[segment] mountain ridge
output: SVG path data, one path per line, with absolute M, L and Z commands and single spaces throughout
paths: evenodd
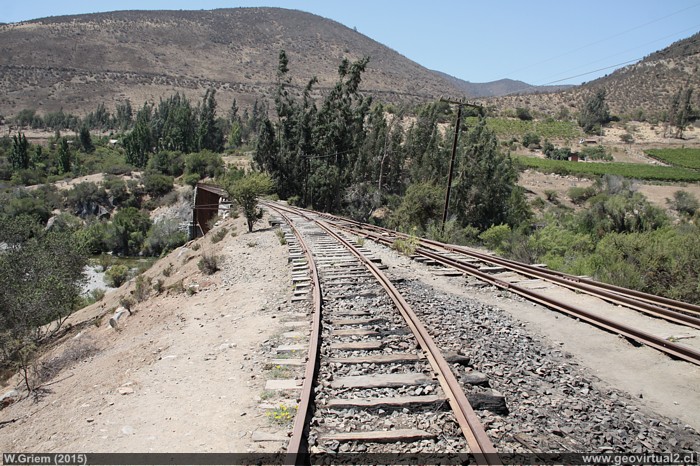
M 443 95 L 466 98 L 465 84 L 477 89 L 478 85 L 430 70 L 357 31 L 332 20 L 298 10 L 274 8 L 230 8 L 192 11 L 172 10 L 129 10 L 81 15 L 54 16 L 0 26 L 0 38 L 8 47 L 8 52 L 0 57 L 0 69 L 4 72 L 0 84 L 0 113 L 11 114 L 25 108 L 36 108 L 40 111 L 55 111 L 62 108 L 70 112 L 85 113 L 93 110 L 102 98 L 109 109 L 125 98 L 138 105 L 179 91 L 197 101 L 208 86 L 217 89 L 217 97 L 227 105 L 235 98 L 243 106 L 251 104 L 256 98 L 267 99 L 274 95 L 278 53 L 283 48 L 288 56 L 292 84 L 301 90 L 314 75 L 319 79 L 316 92 L 331 88 L 337 77 L 337 69 L 343 57 L 354 61 L 368 55 L 371 59 L 363 78 L 363 91 L 393 103 L 413 103 L 437 99 Z M 492 89 L 476 95 L 494 95 Z
M 0 38 L 6 50 L 0 57 L 0 115 L 10 116 L 26 108 L 42 113 L 61 110 L 83 116 L 103 103 L 109 110 L 128 98 L 135 107 L 180 92 L 193 101 L 199 101 L 208 87 L 216 89 L 220 112 L 228 108 L 235 98 L 239 107 L 249 107 L 256 101 L 274 101 L 278 53 L 284 48 L 288 58 L 293 91 L 300 94 L 313 76 L 319 79 L 312 96 L 317 97 L 334 86 L 341 61 L 370 57 L 360 90 L 385 102 L 400 105 L 432 101 L 442 97 L 483 99 L 485 104 L 499 111 L 523 107 L 538 115 L 570 117 L 594 91 L 604 88 L 612 113 L 619 115 L 662 115 L 674 94 L 684 85 L 700 88 L 700 32 L 608 75 L 579 86 L 535 86 L 508 78 L 486 83 L 473 83 L 425 67 L 367 36 L 338 22 L 299 10 L 259 7 L 208 10 L 128 10 L 80 15 L 56 16 L 0 25 Z M 700 92 L 696 92 L 692 103 L 697 107 L 700 102 Z

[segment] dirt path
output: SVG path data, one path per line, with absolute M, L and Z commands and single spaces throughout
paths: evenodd
M 282 442 L 253 442 L 253 432 L 285 433 L 284 429 L 272 423 L 261 405 L 265 384 L 264 366 L 269 357 L 263 345 L 280 332 L 291 293 L 286 251 L 272 231 L 266 230 L 232 237 L 229 233 L 221 243 L 212 244 L 210 236 L 196 241 L 202 247 L 195 252 L 191 247 L 179 248 L 147 272 L 154 280 L 162 279 L 166 288 L 183 279 L 185 288 L 193 284 L 196 293 L 172 290 L 138 304 L 134 315 L 121 319 L 117 332 L 108 326 L 108 317 L 69 338 L 53 350 L 52 355 L 64 354 L 72 348 L 97 347 L 97 353 L 61 370 L 38 403 L 26 398 L 0 412 L 0 421 L 19 420 L 4 427 L 0 439 L 0 451 L 53 452 L 228 452 L 277 451 Z M 128 293 L 126 286 L 109 294 L 106 301 L 77 312 L 71 319 L 76 322 L 96 316 L 117 305 L 118 297 Z M 222 270 L 211 276 L 202 275 L 196 264 L 203 253 L 220 255 Z M 228 222 L 226 227 L 244 231 L 243 219 Z M 168 278 L 163 274 L 169 263 L 173 265 Z

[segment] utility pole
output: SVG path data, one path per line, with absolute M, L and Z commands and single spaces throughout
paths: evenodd
M 450 198 L 451 187 L 453 176 L 454 165 L 460 127 L 461 119 L 462 107 L 466 106 L 480 109 L 478 110 L 483 114 L 483 106 L 477 103 L 473 103 L 463 100 L 457 101 L 441 98 L 439 101 L 457 105 L 458 110 L 455 125 L 455 130 L 450 164 L 449 169 L 447 187 L 442 222 L 442 231 L 444 232 L 445 225 L 448 215 L 448 209 Z

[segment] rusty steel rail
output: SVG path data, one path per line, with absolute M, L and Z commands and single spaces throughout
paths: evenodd
M 308 267 L 311 275 L 313 287 L 313 317 L 308 354 L 300 398 L 291 437 L 288 443 L 286 460 L 284 464 L 291 465 L 302 465 L 308 463 L 308 440 L 306 433 L 311 415 L 311 402 L 313 395 L 313 387 L 319 367 L 322 298 L 319 278 L 316 265 L 306 244 L 291 220 L 281 209 L 277 209 L 273 204 L 265 203 L 267 207 L 275 211 L 284 218 L 296 237 L 299 245 L 307 259 Z
M 673 311 L 680 311 L 700 316 L 700 306 L 617 286 L 552 270 L 535 267 L 515 261 L 492 256 L 463 247 L 450 245 L 430 240 L 422 240 L 423 243 L 442 249 L 467 255 L 484 261 L 503 266 L 523 274 L 559 284 L 568 288 L 582 291 L 667 320 L 700 329 L 700 318 L 694 316 Z
M 555 309 L 585 321 L 598 327 L 626 337 L 656 349 L 672 356 L 695 364 L 700 365 L 700 352 L 692 348 L 674 343 L 657 336 L 601 316 L 592 313 L 579 307 L 546 296 L 526 288 L 497 279 L 490 275 L 476 269 L 472 266 L 453 259 L 448 258 L 422 248 L 419 253 L 445 265 L 464 271 L 500 288 L 508 290 L 551 308 Z
M 483 253 L 464 247 L 442 243 L 434 240 L 420 239 L 419 243 L 423 246 L 458 253 L 490 263 L 504 267 L 530 277 L 544 280 L 567 288 L 585 293 L 641 312 L 662 319 L 682 325 L 700 329 L 700 306 L 600 282 L 582 277 L 575 276 L 544 268 L 533 266 Z M 346 228 L 353 231 L 357 234 L 357 228 L 361 229 L 362 233 L 382 243 L 391 245 L 394 240 L 388 240 L 385 235 L 404 238 L 409 236 L 402 233 L 371 225 L 364 224 L 340 217 L 324 214 L 323 216 L 329 218 L 340 228 Z
M 700 365 L 700 352 L 692 348 L 669 341 L 657 336 L 601 316 L 597 315 L 579 307 L 557 300 L 523 287 L 496 278 L 479 270 L 471 264 L 447 257 L 422 247 L 417 249 L 416 253 L 447 266 L 460 270 L 500 288 L 516 293 L 526 298 L 580 319 L 605 330 L 622 335 L 633 340 L 656 349 L 676 358 Z M 370 234 L 370 238 L 383 244 L 391 245 L 393 241 L 376 234 Z M 344 229 L 357 233 L 356 229 L 345 227 Z
M 511 291 L 528 299 L 582 320 L 603 329 L 649 346 L 673 357 L 700 365 L 700 352 L 692 348 L 669 341 L 657 336 L 595 314 L 576 306 L 546 296 L 529 289 L 501 280 L 481 271 L 471 264 L 441 255 L 424 247 L 418 247 L 416 253 L 449 267 L 455 268 L 478 278 L 499 288 Z M 355 234 L 364 235 L 382 244 L 392 246 L 394 237 L 404 237 L 409 236 L 397 232 L 335 216 L 328 214 L 318 214 L 332 221 L 336 227 Z M 488 255 L 434 241 L 424 241 L 428 244 L 439 245 L 445 249 L 461 253 L 514 270 L 513 261 L 507 261 Z M 602 290 L 595 290 L 593 286 L 579 289 L 619 303 L 624 297 L 617 293 L 607 293 Z M 683 323 L 697 328 L 697 318 L 676 312 L 674 318 L 691 323 Z M 525 268 L 531 273 L 544 270 L 533 267 L 528 267 L 516 262 L 515 264 Z M 656 307 L 661 310 L 658 317 L 675 311 Z M 561 285 L 569 287 L 576 282 L 572 281 Z M 636 306 L 644 308 L 644 303 L 636 302 Z M 368 232 L 368 228 L 382 233 Z M 553 282 L 551 277 L 542 278 Z M 678 302 L 691 307 L 695 305 Z M 335 222 L 343 222 L 343 226 Z M 355 227 L 347 226 L 355 224 Z
M 268 203 L 263 204 L 279 212 L 283 210 L 295 213 L 313 222 L 342 244 L 365 265 L 383 286 L 411 329 L 428 359 L 453 410 L 473 456 L 478 464 L 494 465 L 501 464 L 498 454 L 467 398 L 459 382 L 454 375 L 447 362 L 414 311 L 384 273 L 351 244 L 331 229 L 327 223 L 307 216 L 303 211 Z M 297 417 L 301 414 L 301 403 Z

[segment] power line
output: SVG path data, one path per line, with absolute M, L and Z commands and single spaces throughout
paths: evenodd
M 530 86 L 546 86 L 551 85 L 572 79 L 588 75 L 609 69 L 637 62 L 643 59 L 645 57 L 639 57 L 634 59 L 597 69 L 559 79 L 540 84 L 529 84 L 513 91 L 509 92 L 506 96 L 514 95 L 526 90 L 530 89 Z M 647 45 L 690 30 L 697 30 L 700 26 L 699 24 L 690 28 L 685 29 L 654 40 L 641 45 L 642 46 Z M 590 64 L 596 63 L 606 59 L 634 49 L 640 47 L 640 46 L 615 54 L 611 55 L 605 58 L 588 63 Z M 581 68 L 587 65 L 583 65 L 569 70 L 570 71 Z M 563 74 L 563 72 L 552 75 L 554 76 Z
M 560 82 L 579 77 L 584 76 L 595 73 L 601 71 L 636 62 L 640 60 L 640 58 L 635 58 L 635 59 L 620 63 L 606 67 L 584 73 L 554 81 L 542 85 L 551 85 Z
M 665 16 L 650 21 L 605 38 L 593 42 L 555 56 L 538 62 L 532 63 L 508 73 L 506 75 L 511 75 L 520 71 L 549 62 L 558 58 L 566 56 L 584 49 L 610 40 L 614 38 L 619 37 L 630 32 L 660 21 L 700 6 L 700 3 L 688 7 L 677 11 Z
M 602 58 L 574 68 L 571 68 L 567 71 L 573 71 L 577 69 L 583 68 L 589 65 L 603 61 L 608 59 L 634 50 L 639 48 L 677 35 L 692 30 L 697 30 L 700 28 L 700 24 L 685 29 L 645 43 L 637 46 Z M 581 74 L 581 76 L 595 72 L 601 70 L 597 70 L 589 72 Z M 641 57 L 630 61 L 634 61 L 642 60 L 645 57 Z M 611 66 L 600 69 L 602 70 L 620 65 L 611 65 Z M 553 82 L 560 82 L 567 79 L 572 79 L 573 77 L 555 81 Z M 623 63 L 624 64 L 631 62 L 629 61 Z M 564 74 L 566 72 L 558 73 L 559 74 Z M 549 85 L 547 84 L 538 84 L 541 85 Z

